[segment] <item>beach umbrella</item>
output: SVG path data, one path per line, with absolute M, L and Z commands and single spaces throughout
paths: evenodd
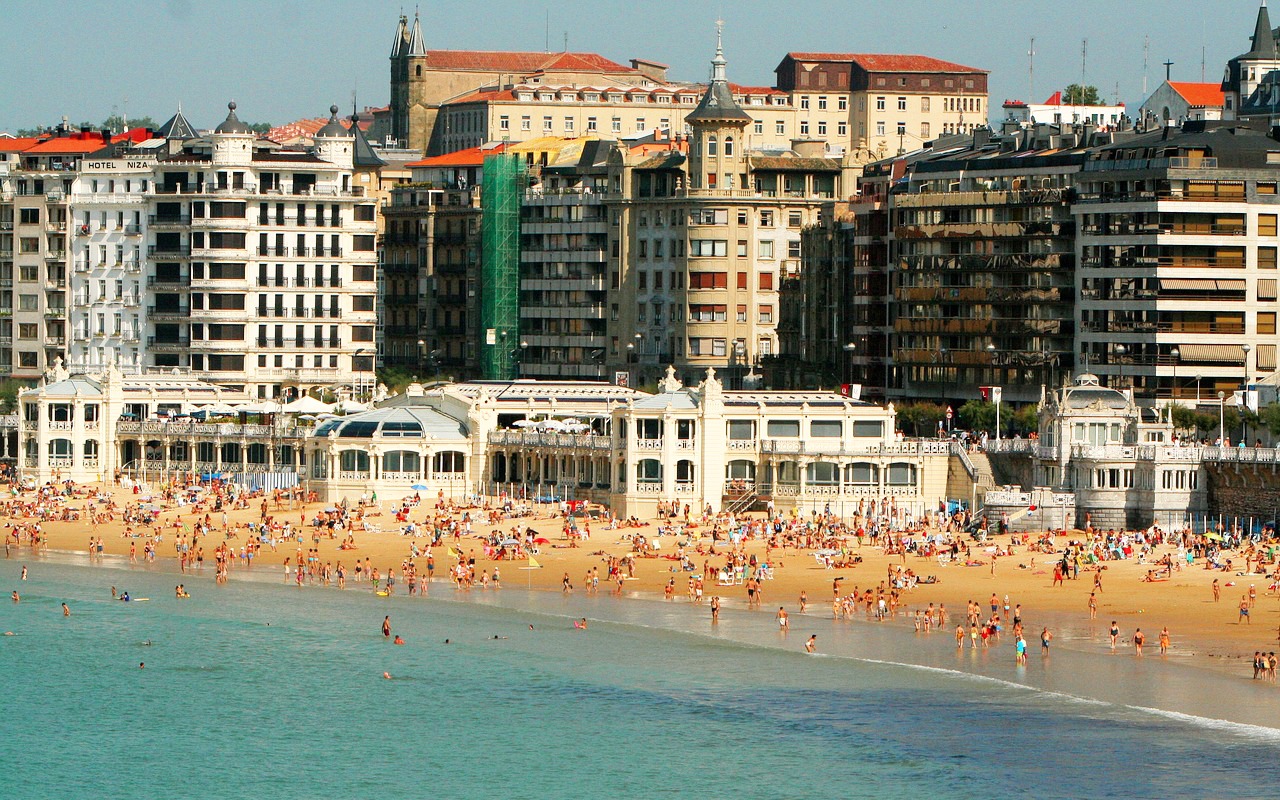
M 544 537 L 537 537 L 532 541 L 536 544 L 548 544 L 549 540 Z
M 412 485 L 411 489 L 415 491 L 425 491 L 429 490 L 429 487 L 423 484 L 418 483 Z
M 532 420 L 526 419 L 521 419 L 514 422 L 512 426 L 522 428 L 526 427 L 530 427 L 538 425 L 538 423 Z
M 235 413 L 236 409 L 228 404 L 221 402 L 216 402 L 202 406 L 199 410 L 203 411 L 208 414 L 228 414 Z

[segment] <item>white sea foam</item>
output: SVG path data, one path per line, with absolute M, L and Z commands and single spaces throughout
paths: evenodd
M 1198 727 L 1228 733 L 1250 739 L 1272 743 L 1280 743 L 1280 729 L 1182 713 L 1158 708 L 1131 705 L 1127 705 L 1126 708 L 1143 713 L 1162 717 Z

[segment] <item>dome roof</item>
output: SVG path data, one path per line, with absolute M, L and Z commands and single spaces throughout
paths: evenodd
M 337 115 L 338 109 L 338 105 L 331 105 L 330 110 L 331 116 L 328 122 L 316 132 L 315 138 L 351 138 L 352 134 L 339 121 Z
M 323 422 L 316 430 L 316 437 L 334 435 L 341 439 L 369 439 L 377 436 L 403 439 L 407 442 L 422 439 L 465 442 L 469 433 L 463 423 L 432 408 L 419 406 L 377 409 Z
M 215 128 L 215 134 L 252 134 L 253 132 L 246 124 L 239 120 L 235 112 L 236 106 L 236 102 L 232 101 L 227 104 L 229 111 L 227 118 Z
M 1064 405 L 1071 409 L 1083 409 L 1095 406 L 1099 408 L 1121 411 L 1127 409 L 1130 404 L 1128 395 L 1118 390 L 1101 386 L 1097 376 L 1086 373 L 1077 378 L 1076 385 L 1068 388 L 1064 392 Z

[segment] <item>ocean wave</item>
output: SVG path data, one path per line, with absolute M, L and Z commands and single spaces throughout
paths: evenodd
M 1042 696 L 1065 700 L 1069 702 L 1094 706 L 1113 706 L 1114 704 L 1103 700 L 1050 690 L 1031 685 L 961 670 L 911 663 L 852 656 L 850 658 L 865 663 L 905 668 L 945 675 L 952 678 L 956 678 L 1008 688 L 1019 689 Z
M 1197 727 L 1228 733 L 1253 740 L 1271 743 L 1280 743 L 1280 729 L 1269 727 L 1183 713 L 1159 708 L 1131 705 L 1126 705 L 1125 708 L 1143 713 L 1162 717 Z

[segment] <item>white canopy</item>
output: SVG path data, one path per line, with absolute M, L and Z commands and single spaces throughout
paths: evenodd
M 284 405 L 280 410 L 286 413 L 313 414 L 327 413 L 332 410 L 333 406 L 325 403 L 308 395 L 304 395 L 298 399 Z
M 338 404 L 338 411 L 343 414 L 366 411 L 370 408 L 366 405 L 357 401 L 349 400 L 344 400 Z

